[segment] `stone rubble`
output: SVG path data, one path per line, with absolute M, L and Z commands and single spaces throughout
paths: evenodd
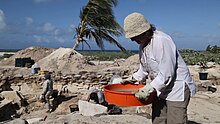
M 92 116 L 100 114 L 106 114 L 107 112 L 107 107 L 101 105 L 88 102 L 86 101 L 80 100 L 78 101 L 79 113 L 82 114 L 84 116 Z
M 85 104 L 83 100 L 86 100 L 89 90 L 95 87 L 101 89 L 106 85 L 110 83 L 111 79 L 114 75 L 118 75 L 125 79 L 130 77 L 139 67 L 138 55 L 131 56 L 127 59 L 115 62 L 92 62 L 95 64 L 90 64 L 86 62 L 84 57 L 77 52 L 67 48 L 50 49 L 35 47 L 31 47 L 20 51 L 10 58 L 0 61 L 0 122 L 14 123 L 25 123 L 33 120 L 33 123 L 98 123 L 113 123 L 117 124 L 124 123 L 151 123 L 150 118 L 151 110 L 150 106 L 139 107 L 138 109 L 130 107 L 128 108 L 123 108 L 123 114 L 111 116 L 103 114 L 98 117 L 91 111 L 90 117 L 82 116 L 82 112 L 70 112 L 70 106 L 79 102 Z M 216 110 L 220 110 L 219 103 L 220 93 L 219 95 L 218 87 L 220 83 L 220 66 L 209 63 L 210 68 L 209 79 L 208 81 L 199 81 L 197 72 L 199 71 L 197 66 L 188 66 L 198 87 L 198 95 L 194 98 L 192 98 L 193 103 L 190 103 L 189 109 L 189 119 L 206 123 L 217 122 L 217 117 L 219 114 L 215 113 L 217 116 L 206 115 L 206 118 L 214 119 L 212 120 L 214 121 L 205 119 L 198 113 L 196 113 L 196 117 L 193 116 L 195 111 L 192 107 L 198 108 L 200 104 L 193 104 L 197 102 L 203 103 L 201 99 L 205 99 L 207 104 L 210 102 L 215 105 Z M 40 67 L 51 72 L 54 83 L 54 90 L 58 91 L 59 98 L 55 99 L 56 103 L 54 103 L 56 107 L 55 111 L 50 114 L 45 115 L 45 105 L 38 99 L 42 91 L 43 74 L 32 74 L 30 68 L 26 68 L 14 67 L 14 59 L 20 57 L 28 57 L 31 56 Z M 217 91 L 213 93 L 202 87 L 213 85 L 217 86 Z M 149 115 L 149 118 L 143 117 L 137 114 L 143 113 Z M 40 120 L 45 117 L 48 118 L 44 121 Z M 211 107 L 207 107 L 207 111 Z M 89 114 L 85 112 L 83 115 Z M 83 110 L 86 111 L 86 106 Z M 134 117 L 137 119 L 132 119 Z M 11 119 L 14 121 L 9 121 Z

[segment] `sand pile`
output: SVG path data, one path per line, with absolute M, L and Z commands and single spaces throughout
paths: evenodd
M 77 52 L 70 48 L 60 48 L 56 50 L 49 55 L 42 59 L 37 62 L 37 63 L 41 68 L 42 70 L 55 71 L 55 72 L 60 71 L 63 73 L 70 73 L 78 71 L 78 69 L 82 69 L 86 66 L 85 61 L 85 60 L 81 54 Z
M 31 57 L 31 59 L 32 59 L 36 62 L 41 59 L 45 57 L 54 51 L 54 49 L 50 48 L 34 47 L 30 47 L 23 50 L 19 50 L 21 51 L 15 52 L 17 53 L 6 60 L 2 60 L 0 63 L 0 66 L 14 66 L 15 64 L 15 58 L 26 58 Z
M 139 55 L 137 54 L 134 55 L 129 57 L 125 60 L 124 65 L 138 65 L 140 63 L 139 60 Z

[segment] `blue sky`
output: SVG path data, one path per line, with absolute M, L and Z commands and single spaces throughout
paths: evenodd
M 72 47 L 74 43 L 74 28 L 80 23 L 79 14 L 80 10 L 89 0 L 0 0 L 0 49 L 21 49 L 33 46 L 51 47 L 55 48 L 64 47 Z M 155 25 L 157 29 L 163 31 L 171 36 L 176 44 L 177 48 L 180 49 L 187 48 L 197 50 L 204 50 L 209 45 L 216 45 L 220 46 L 220 14 L 219 16 L 220 8 L 220 0 L 118 0 L 118 6 L 114 7 L 113 10 L 117 21 L 123 28 L 123 19 L 129 14 L 133 12 L 140 12 L 147 18 L 149 22 Z M 123 36 L 116 38 L 127 50 L 138 50 L 138 45 Z M 119 49 L 118 48 L 105 42 L 105 50 Z M 98 49 L 94 42 L 90 41 L 92 49 Z

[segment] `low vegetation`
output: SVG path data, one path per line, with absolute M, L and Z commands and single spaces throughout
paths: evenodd
M 215 62 L 216 64 L 220 64 L 220 47 L 216 46 L 217 45 L 213 46 L 208 45 L 208 46 L 205 51 L 199 51 L 188 49 L 183 49 L 179 50 L 180 53 L 185 61 L 187 65 L 204 65 L 208 62 Z M 135 54 L 137 54 L 137 50 L 136 52 L 133 52 L 135 51 L 126 53 L 122 52 L 109 52 L 85 51 L 81 51 L 80 53 L 85 56 L 86 56 L 89 61 L 92 60 L 109 61 L 111 61 L 117 59 L 123 58 L 125 59 Z
M 198 51 L 187 49 L 185 49 L 179 50 L 183 58 L 187 64 L 188 65 L 204 65 L 208 62 L 214 62 L 218 64 L 220 64 L 220 47 L 214 46 L 213 47 L 209 45 L 205 51 Z
M 12 57 L 11 56 L 15 54 L 5 54 L 2 56 L 0 56 L 0 59 Z
M 86 56 L 87 60 L 89 61 L 93 60 L 108 61 L 112 61 L 116 59 L 121 59 L 121 58 L 125 59 L 135 54 L 134 52 L 125 52 L 127 53 L 123 52 L 105 52 L 89 51 L 81 51 L 80 53 L 85 56 Z
M 20 50 L 17 49 L 0 49 L 0 52 L 16 52 Z
M 205 51 L 199 51 L 188 49 L 183 49 L 179 50 L 180 53 L 185 61 L 187 65 L 204 65 L 208 62 L 214 62 L 218 64 L 220 64 L 220 47 L 216 46 L 217 45 L 212 46 L 208 45 Z M 79 51 L 82 55 L 86 56 L 87 61 L 97 60 L 102 61 L 112 61 L 116 59 L 126 59 L 131 56 L 138 53 L 137 51 L 122 52 L 114 51 Z M 8 58 L 14 54 L 8 54 L 8 53 L 1 56 L 0 55 L 0 59 L 4 58 Z M 17 50 L 0 50 L 0 52 L 15 52 L 19 50 Z

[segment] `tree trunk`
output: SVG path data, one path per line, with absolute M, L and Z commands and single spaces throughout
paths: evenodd
M 73 47 L 73 51 L 74 50 L 78 47 L 80 42 L 79 42 L 78 38 L 77 38 Z

